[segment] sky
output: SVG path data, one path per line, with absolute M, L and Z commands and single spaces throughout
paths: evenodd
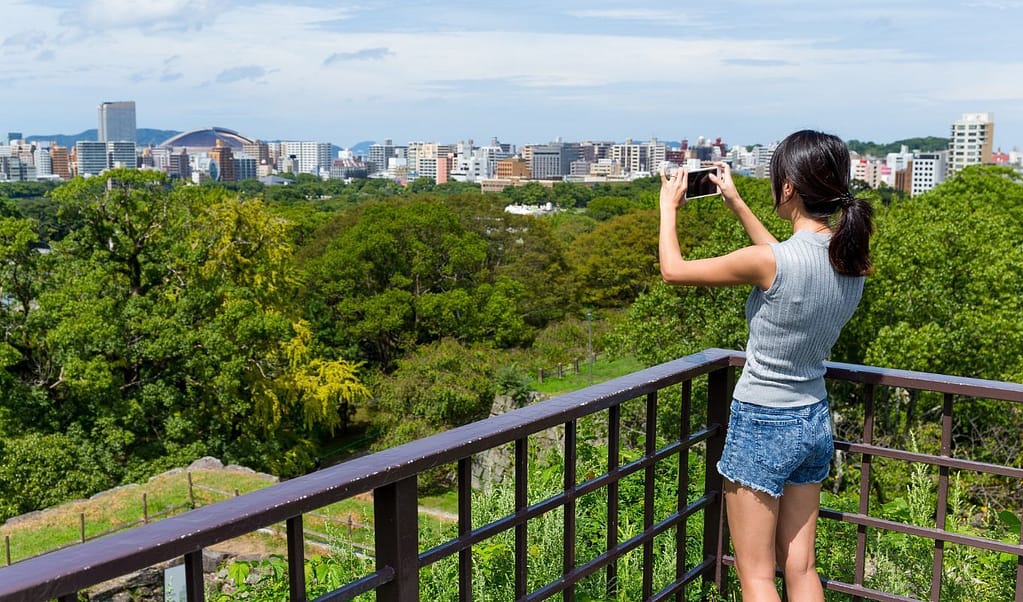
M 27 135 L 74 134 L 97 126 L 97 106 L 104 101 L 135 100 L 139 127 L 182 131 L 213 126 L 231 128 L 252 139 L 328 141 L 343 147 L 370 140 L 488 143 L 492 137 L 518 145 L 556 140 L 675 140 L 720 137 L 729 144 L 769 143 L 801 128 L 821 129 L 848 139 L 887 142 L 917 136 L 949 136 L 950 125 L 964 113 L 992 112 L 995 120 L 995 147 L 1023 147 L 1023 47 L 1018 41 L 1023 19 L 1023 0 L 859 0 L 855 2 L 796 0 L 705 2 L 630 0 L 412 1 L 340 0 L 3 0 L 0 41 L 0 132 L 19 131 Z

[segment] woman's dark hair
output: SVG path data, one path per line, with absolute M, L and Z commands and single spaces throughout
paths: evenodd
M 850 192 L 850 157 L 847 145 L 837 136 L 809 130 L 801 130 L 785 138 L 774 151 L 770 164 L 770 175 L 775 207 L 781 203 L 783 184 L 788 180 L 802 200 L 808 214 L 815 219 L 831 221 L 836 212 L 840 214 L 836 223 L 832 225 L 833 233 L 829 247 L 829 258 L 834 269 L 842 275 L 859 276 L 870 274 L 871 268 L 869 238 L 873 231 L 873 208 L 867 201 L 853 196 Z

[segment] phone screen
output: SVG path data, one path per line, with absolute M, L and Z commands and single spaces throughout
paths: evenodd
M 711 174 L 716 173 L 716 167 L 693 170 L 688 172 L 687 187 L 686 197 L 690 199 L 714 195 L 719 193 L 718 187 L 709 177 Z

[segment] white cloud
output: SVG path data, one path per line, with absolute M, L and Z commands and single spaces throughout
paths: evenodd
M 698 21 L 676 10 L 666 10 L 635 8 L 635 9 L 622 8 L 618 9 L 592 9 L 569 11 L 568 14 L 576 17 L 585 18 L 652 22 L 664 25 L 693 25 Z
M 395 54 L 386 47 L 378 47 L 376 48 L 366 48 L 351 52 L 343 52 L 333 53 L 325 59 L 323 65 L 328 66 L 339 63 L 353 61 L 380 61 Z
M 46 41 L 46 33 L 38 30 L 26 30 L 6 37 L 0 45 L 6 52 L 19 51 L 33 51 L 42 47 Z
M 216 77 L 216 83 L 231 83 L 244 80 L 259 80 L 267 74 L 267 70 L 262 67 L 254 65 L 247 65 L 227 69 L 220 72 Z
M 229 7 L 226 3 L 209 0 L 135 0 L 129 4 L 119 0 L 85 0 L 76 7 L 64 13 L 61 19 L 62 24 L 77 28 L 86 33 L 102 31 L 111 29 L 138 28 L 147 31 L 178 31 L 192 29 L 199 29 L 211 23 Z

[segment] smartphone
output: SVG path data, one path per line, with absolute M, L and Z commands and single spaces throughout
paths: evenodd
M 687 186 L 686 199 L 693 199 L 720 194 L 720 188 L 708 177 L 712 174 L 721 177 L 717 167 L 712 166 L 688 171 L 687 176 Z
M 720 177 L 719 169 L 715 166 L 707 166 L 696 169 L 689 170 L 687 173 L 687 186 L 686 199 L 692 199 L 715 195 L 720 193 L 719 187 L 710 179 L 709 175 L 714 174 Z M 679 167 L 672 165 L 666 169 L 666 175 L 672 178 Z

